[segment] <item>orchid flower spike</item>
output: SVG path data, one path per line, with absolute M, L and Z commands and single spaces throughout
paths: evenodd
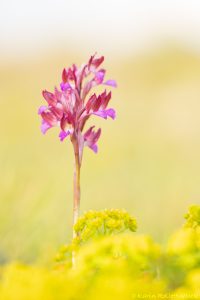
M 105 119 L 110 118 L 114 120 L 116 115 L 115 110 L 107 107 L 111 99 L 111 91 L 107 92 L 106 89 L 100 94 L 92 93 L 91 92 L 94 87 L 101 85 L 112 87 L 116 87 L 117 85 L 115 81 L 110 79 L 105 81 L 104 79 L 106 71 L 100 67 L 104 60 L 103 56 L 97 58 L 96 55 L 92 55 L 87 64 L 83 64 L 79 69 L 74 63 L 71 68 L 64 68 L 62 75 L 62 80 L 60 84 L 60 88 L 55 88 L 54 92 L 52 93 L 45 90 L 42 92 L 43 96 L 46 101 L 46 105 L 39 108 L 38 113 L 42 119 L 41 131 L 44 135 L 51 127 L 60 127 L 59 139 L 63 142 L 67 137 L 71 138 L 72 143 L 76 143 L 78 148 L 79 161 L 81 162 L 83 149 L 86 145 L 96 153 L 98 150 L 97 143 L 101 133 L 101 129 L 95 131 L 93 126 L 92 126 L 84 132 L 86 121 L 93 115 L 104 118 Z

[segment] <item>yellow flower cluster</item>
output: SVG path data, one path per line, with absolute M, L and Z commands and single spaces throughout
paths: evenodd
M 50 268 L 35 266 L 23 266 L 19 264 L 11 264 L 0 268 L 0 300 L 9 300 L 98 300 L 151 299 L 200 299 L 200 231 L 198 214 L 199 206 L 194 209 L 190 208 L 186 218 L 186 225 L 170 237 L 166 249 L 160 246 L 147 236 L 133 233 L 136 229 L 136 221 L 127 212 L 118 210 L 107 210 L 99 212 L 90 211 L 84 214 L 75 226 L 75 230 L 80 233 L 78 240 L 73 241 L 71 245 L 65 246 L 59 252 L 56 264 Z M 72 268 L 70 262 L 72 250 L 76 252 L 76 266 Z
M 136 231 L 137 227 L 136 220 L 128 214 L 125 210 L 113 209 L 110 210 L 106 209 L 102 211 L 90 211 L 86 212 L 83 216 L 79 218 L 78 222 L 74 226 L 75 231 L 79 234 L 78 240 L 79 244 L 87 241 L 96 237 L 109 235 L 118 234 L 129 230 L 133 232 Z

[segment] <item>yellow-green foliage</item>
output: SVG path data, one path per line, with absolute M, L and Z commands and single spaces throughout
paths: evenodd
M 13 300 L 54 299 L 58 300 L 65 299 L 102 299 L 102 295 L 106 299 L 131 299 L 135 293 L 149 292 L 156 293 L 165 290 L 165 284 L 163 280 L 158 277 L 156 266 L 159 258 L 161 254 L 159 246 L 154 243 L 149 237 L 123 234 L 112 236 L 102 237 L 94 242 L 89 243 L 81 247 L 76 256 L 76 268 L 61 269 L 61 265 L 53 270 L 48 270 L 43 268 L 17 265 L 16 264 L 5 267 L 1 270 L 2 276 L 0 286 L 0 295 L 6 300 Z
M 49 268 L 34 266 L 26 266 L 19 264 L 12 264 L 5 266 L 0 269 L 0 300 L 7 300 L 89 300 L 106 300 L 143 299 L 175 299 L 200 299 L 200 232 L 198 227 L 191 224 L 191 228 L 184 227 L 175 233 L 169 240 L 166 250 L 153 241 L 150 237 L 129 232 L 129 233 L 114 234 L 116 226 L 112 227 L 111 231 L 105 231 L 105 236 L 100 229 L 100 236 L 95 235 L 93 240 L 89 234 L 87 242 L 77 243 L 64 247 L 61 251 L 65 254 L 60 256 L 59 262 Z M 103 224 L 98 220 L 106 220 L 108 216 L 112 219 L 120 219 L 120 214 L 124 222 L 131 219 L 135 225 L 135 220 L 126 213 L 117 210 L 96 212 L 87 212 L 77 223 L 76 228 L 83 233 L 88 219 L 89 228 L 95 219 L 97 224 Z M 71 251 L 75 251 L 75 266 L 71 267 L 69 263 L 69 256 L 67 259 L 66 252 L 70 255 Z M 97 230 L 102 227 L 96 226 Z
M 40 267 L 32 266 L 26 266 L 18 264 L 11 264 L 1 269 L 0 294 L 0 300 L 25 300 L 46 299 L 50 300 L 57 299 L 63 299 L 68 296 L 70 291 L 66 283 L 68 281 L 67 274 L 57 273 L 51 271 Z
M 96 270 L 98 270 L 98 273 L 104 272 L 109 272 L 111 265 L 113 273 L 117 273 L 121 271 L 131 274 L 135 277 L 141 272 L 147 274 L 153 274 L 155 275 L 157 271 L 156 268 L 159 258 L 161 254 L 160 247 L 152 241 L 150 237 L 139 235 L 136 236 L 128 234 L 124 234 L 122 235 L 105 237 L 95 241 L 95 242 L 87 244 L 78 250 L 76 256 L 76 264 L 79 270 L 85 271 L 88 269 L 93 270 L 96 274 Z
M 186 227 L 195 228 L 200 227 L 200 206 L 194 205 L 189 208 L 189 212 L 185 215 L 185 219 L 187 220 L 186 225 Z
M 191 269 L 200 267 L 200 225 L 200 206 L 193 206 L 189 208 L 189 212 L 185 215 L 186 221 L 187 219 L 185 226 L 181 229 L 174 233 L 169 240 L 168 247 L 168 251 L 170 255 L 176 256 L 179 262 L 187 271 Z
M 190 272 L 189 272 L 186 278 L 185 285 L 181 287 L 174 291 L 178 294 L 182 295 L 186 295 L 188 296 L 184 298 L 187 299 L 200 299 L 200 269 L 196 269 Z M 181 300 L 181 297 L 180 298 Z

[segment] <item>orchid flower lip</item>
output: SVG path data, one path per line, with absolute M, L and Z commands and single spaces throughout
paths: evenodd
M 43 121 L 42 122 L 41 127 L 41 131 L 44 135 L 45 134 L 47 130 L 51 128 L 51 127 L 47 122 Z
M 38 114 L 41 115 L 42 113 L 43 112 L 47 110 L 47 107 L 45 106 L 40 106 L 38 110 Z
M 94 151 L 93 152 L 97 153 L 98 149 L 98 146 L 96 144 L 101 134 L 101 129 L 99 128 L 96 133 L 94 130 L 93 130 L 95 126 L 91 126 L 86 132 L 84 135 L 84 137 L 85 145 L 89 147 L 89 148 Z
M 114 109 L 110 108 L 110 109 L 98 111 L 93 113 L 93 114 L 103 118 L 106 119 L 109 117 L 113 119 L 113 121 L 116 117 L 116 113 Z
M 101 67 L 104 60 L 104 56 L 97 57 L 95 52 L 95 54 L 91 56 L 86 64 L 82 64 L 80 68 L 73 64 L 72 67 L 66 68 L 63 69 L 61 78 L 60 88 L 55 87 L 54 92 L 50 92 L 45 89 L 42 93 L 47 105 L 42 105 L 38 110 L 38 114 L 41 116 L 42 120 L 41 130 L 44 135 L 48 129 L 59 126 L 61 130 L 59 136 L 60 141 L 64 141 L 66 137 L 73 134 L 73 139 L 76 138 L 81 152 L 84 146 L 88 146 L 93 152 L 97 153 L 98 149 L 97 143 L 101 133 L 101 128 L 96 131 L 92 125 L 85 133 L 84 131 L 85 125 L 88 119 L 93 115 L 106 119 L 110 118 L 114 120 L 116 116 L 116 111 L 112 108 L 108 108 L 108 106 L 112 96 L 110 91 L 105 90 L 97 96 L 94 92 L 92 95 L 92 89 L 98 86 L 117 87 L 116 81 L 112 79 L 105 80 L 106 70 Z
M 115 80 L 110 80 L 112 79 L 108 80 L 102 84 L 105 84 L 103 85 L 111 86 L 116 88 L 117 86 L 117 84 Z
M 90 147 L 93 151 L 95 153 L 99 152 L 98 151 L 98 147 L 95 143 L 94 145 Z
M 62 130 L 59 135 L 60 141 L 62 141 L 68 136 L 72 133 L 71 132 L 70 130 L 64 131 Z
M 67 89 L 72 89 L 71 85 L 68 83 L 61 82 L 60 85 L 61 90 L 64 91 L 69 90 Z

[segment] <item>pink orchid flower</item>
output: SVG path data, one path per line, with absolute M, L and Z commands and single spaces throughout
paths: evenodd
M 87 146 L 96 153 L 98 149 L 96 144 L 100 136 L 101 130 L 94 131 L 94 126 L 90 127 L 84 134 L 84 129 L 86 121 L 93 115 L 101 117 L 105 119 L 110 118 L 115 119 L 116 114 L 113 108 L 107 108 L 111 98 L 111 92 L 103 91 L 100 95 L 96 95 L 96 93 L 91 94 L 91 90 L 95 87 L 101 85 L 116 87 L 116 82 L 113 80 L 104 81 L 106 70 L 99 68 L 104 60 L 103 56 L 97 58 L 95 56 L 91 56 L 87 64 L 83 64 L 79 69 L 75 64 L 70 68 L 62 70 L 62 81 L 60 85 L 60 90 L 55 88 L 54 94 L 45 90 L 44 90 L 42 94 L 47 103 L 47 106 L 41 106 L 38 111 L 42 118 L 41 130 L 44 135 L 50 128 L 58 126 L 61 130 L 59 134 L 59 137 L 61 141 L 70 136 L 72 141 L 78 143 L 79 154 L 79 158 L 81 162 L 83 147 Z

